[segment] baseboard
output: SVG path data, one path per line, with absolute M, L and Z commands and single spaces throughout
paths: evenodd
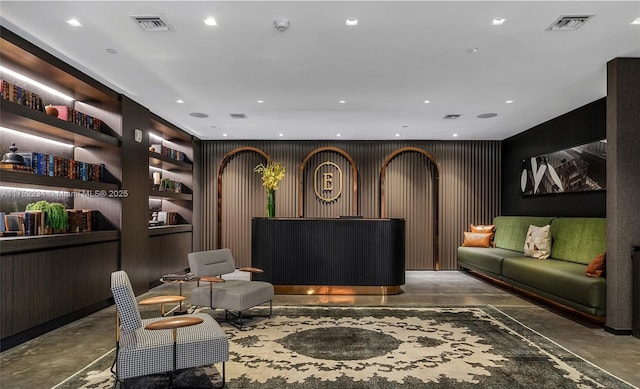
M 615 335 L 625 335 L 630 336 L 628 335 L 633 335 L 633 330 L 631 329 L 617 329 L 607 326 L 604 327 L 604 328 L 606 332 L 608 332 Z
M 109 298 L 109 299 L 98 302 L 82 309 L 44 323 L 38 325 L 13 335 L 0 339 L 0 351 L 4 351 L 51 331 L 58 328 L 110 306 L 114 304 L 113 298 Z

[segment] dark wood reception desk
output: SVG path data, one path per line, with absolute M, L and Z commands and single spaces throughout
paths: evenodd
M 254 279 L 272 282 L 277 294 L 396 294 L 401 292 L 401 286 L 405 281 L 405 221 L 401 219 L 374 219 L 352 218 L 324 219 L 302 218 L 253 218 L 252 223 L 252 266 L 263 269 L 264 273 L 254 274 Z

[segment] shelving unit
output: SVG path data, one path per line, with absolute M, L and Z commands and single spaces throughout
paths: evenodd
M 63 203 L 69 208 L 98 210 L 113 229 L 104 231 L 0 238 L 0 331 L 3 349 L 38 335 L 85 312 L 99 309 L 108 305 L 110 296 L 109 274 L 119 268 L 120 252 L 121 198 L 118 198 L 122 170 L 121 159 L 122 110 L 119 95 L 72 67 L 8 30 L 1 28 L 0 57 L 3 66 L 60 91 L 74 98 L 75 102 L 69 102 L 18 80 L 13 80 L 11 74 L 2 74 L 2 78 L 41 95 L 46 104 L 69 106 L 103 121 L 103 126 L 100 132 L 63 120 L 27 106 L 6 100 L 0 100 L 0 126 L 11 130 L 0 130 L 0 142 L 6 147 L 15 141 L 21 152 L 39 152 L 94 164 L 104 164 L 107 174 L 106 183 L 4 170 L 0 171 L 0 184 L 3 192 L 0 198 L 0 211 L 7 213 L 22 211 L 27 203 L 44 199 Z M 50 141 L 62 142 L 67 145 L 54 144 Z
M 169 190 L 160 191 L 151 187 L 149 194 L 149 213 L 151 218 L 152 213 L 157 211 L 174 212 L 178 213 L 178 224 L 153 227 L 149 227 L 150 251 L 154 262 L 150 269 L 150 284 L 156 284 L 160 277 L 165 274 L 182 271 L 188 267 L 187 254 L 193 250 L 193 196 L 192 192 L 193 172 L 193 141 L 192 136 L 156 115 L 152 114 L 149 123 L 150 144 L 160 144 L 165 147 L 184 153 L 185 161 L 174 159 L 155 151 L 149 151 L 149 179 L 152 184 L 152 174 L 159 171 L 162 177 L 182 183 L 182 193 Z

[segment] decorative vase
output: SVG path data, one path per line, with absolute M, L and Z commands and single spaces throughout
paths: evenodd
M 267 193 L 267 197 L 266 214 L 267 218 L 271 218 L 275 217 L 275 190 L 268 190 Z

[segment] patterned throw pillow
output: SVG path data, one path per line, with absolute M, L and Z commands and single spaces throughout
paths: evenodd
M 530 224 L 526 237 L 524 247 L 524 252 L 525 256 L 541 259 L 548 259 L 551 255 L 551 245 L 550 224 L 543 227 L 538 227 Z

